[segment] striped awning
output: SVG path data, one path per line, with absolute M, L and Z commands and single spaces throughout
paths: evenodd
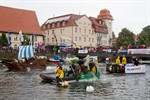
M 30 58 L 34 56 L 34 50 L 33 46 L 29 45 L 24 45 L 26 46 L 19 46 L 19 48 L 18 59 Z

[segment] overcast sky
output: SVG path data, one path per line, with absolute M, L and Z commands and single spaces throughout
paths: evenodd
M 136 34 L 140 33 L 145 26 L 150 25 L 150 0 L 0 0 L 0 5 L 5 6 L 17 8 L 22 9 L 31 10 L 36 12 L 39 23 L 41 25 L 49 18 L 53 17 L 54 16 L 58 16 L 68 14 L 85 14 L 89 17 L 90 16 L 95 17 L 99 14 L 100 10 L 104 9 L 108 9 L 113 17 L 113 30 L 117 36 L 119 32 L 120 32 L 122 28 L 127 28 L 131 31 Z

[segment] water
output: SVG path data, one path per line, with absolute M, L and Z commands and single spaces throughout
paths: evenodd
M 66 88 L 58 87 L 57 85 L 48 83 L 43 83 L 41 77 L 40 79 L 39 75 L 42 71 L 41 70 L 37 70 L 26 72 L 6 72 L 7 68 L 1 65 L 0 66 L 0 100 L 150 100 L 150 65 L 147 65 L 145 74 L 107 74 L 105 70 L 105 66 L 106 65 L 102 64 L 97 69 L 101 71 L 101 79 L 95 81 L 85 82 L 77 82 L 68 84 L 70 85 L 70 86 Z M 89 86 L 87 85 L 91 85 L 95 88 L 94 92 L 90 93 L 86 92 L 86 86 Z

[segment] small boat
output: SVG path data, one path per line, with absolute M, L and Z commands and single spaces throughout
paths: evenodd
M 19 49 L 18 58 L 14 58 L 9 60 L 4 60 L 4 64 L 7 66 L 9 71 L 26 71 L 30 68 L 31 69 L 46 69 L 46 67 L 47 57 L 43 56 L 35 56 L 34 53 L 34 49 L 32 45 L 26 45 L 24 46 L 19 46 Z
M 114 64 L 109 64 L 111 63 L 107 64 L 106 65 L 106 71 L 110 73 L 145 73 L 146 71 L 146 65 L 142 64 L 137 66 L 131 63 L 125 65 L 125 66 L 121 64 L 120 65 Z
M 98 72 L 95 74 L 94 74 L 90 72 L 86 73 L 88 74 L 83 74 L 82 72 L 78 78 L 74 75 L 65 76 L 63 79 L 63 81 L 68 81 L 70 84 L 70 82 L 81 81 L 86 81 L 90 79 L 95 79 L 93 78 L 99 79 L 100 77 L 100 72 Z M 49 73 L 41 73 L 40 76 L 43 80 L 45 82 L 50 82 L 48 83 L 56 82 L 56 74 L 53 72 Z M 60 82 L 62 82 L 61 79 Z

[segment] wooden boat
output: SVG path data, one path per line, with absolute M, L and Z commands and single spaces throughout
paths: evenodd
M 106 64 L 106 71 L 110 73 L 145 73 L 146 71 L 146 65 L 142 65 L 142 64 L 137 66 L 133 64 L 129 63 L 130 64 L 126 64 L 125 66 L 121 64 L 120 65 L 114 64 Z
M 95 74 L 94 74 L 90 72 L 86 74 L 80 74 L 80 77 L 77 78 L 76 76 L 72 75 L 68 76 L 70 77 L 66 76 L 62 79 L 64 80 L 63 81 L 73 82 L 78 81 L 86 81 L 86 80 L 95 78 L 98 79 L 100 78 L 100 72 L 98 72 Z M 56 82 L 56 74 L 52 72 L 53 73 L 41 73 L 40 76 L 43 80 L 43 81 L 51 83 L 52 82 Z M 59 82 L 62 82 L 62 80 L 59 80 Z
M 27 71 L 28 67 L 30 69 L 46 69 L 46 65 L 47 59 L 45 56 L 34 56 L 34 51 L 33 46 L 27 45 L 25 46 L 20 46 L 19 49 L 18 58 L 14 58 L 10 60 L 5 60 L 4 63 L 8 68 L 9 71 Z

